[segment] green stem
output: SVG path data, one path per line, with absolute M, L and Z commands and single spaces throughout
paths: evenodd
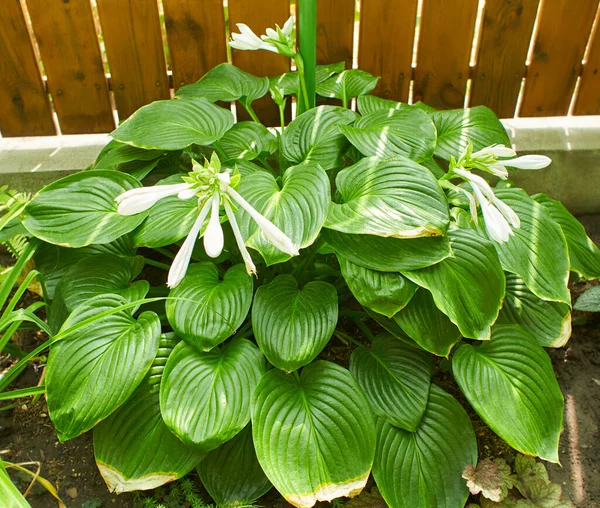
M 364 344 L 348 335 L 336 329 L 334 333 L 337 337 L 341 339 L 352 343 L 360 347 L 364 347 Z
M 370 342 L 374 342 L 375 338 L 373 334 L 367 326 L 358 318 L 353 318 L 353 320 Z
M 218 140 L 215 140 L 213 144 L 215 148 L 215 149 L 221 158 L 221 160 L 227 160 L 228 158 L 221 146 Z
M 317 0 L 302 0 L 298 5 L 298 29 L 299 53 L 302 63 L 302 69 L 301 82 L 306 99 L 306 108 L 309 109 L 315 107 L 316 97 L 316 45 L 317 23 Z
M 256 114 L 253 109 L 250 102 L 244 101 L 243 100 L 242 104 L 248 113 L 251 117 L 253 121 L 257 123 L 262 125 L 262 122 L 261 122 Z
M 280 121 L 281 127 L 281 131 L 282 135 L 285 129 L 285 103 L 283 104 L 278 106 L 279 110 Z
M 163 263 L 144 257 L 144 260 L 146 264 L 165 270 L 170 270 L 171 266 L 164 263 Z
M 303 60 L 300 54 L 297 54 L 295 58 L 298 70 L 299 75 L 300 89 L 300 99 L 298 103 L 299 113 L 301 113 L 310 109 L 310 105 L 309 98 L 305 76 L 305 70 Z
M 174 259 L 175 258 L 175 254 L 171 251 L 169 249 L 158 247 L 160 248 L 154 248 L 154 250 L 166 257 L 170 259 Z

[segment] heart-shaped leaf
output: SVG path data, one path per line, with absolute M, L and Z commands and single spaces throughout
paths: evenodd
M 111 135 L 115 140 L 144 149 L 176 150 L 186 148 L 192 144 L 203 145 L 208 145 L 219 139 L 232 127 L 234 120 L 231 111 L 221 108 L 202 98 L 191 98 L 187 99 L 167 100 L 156 101 L 141 108 L 119 126 Z
M 361 117 L 351 126 L 341 126 L 340 129 L 350 142 L 354 146 L 365 156 L 376 156 L 382 158 L 390 158 L 398 155 L 405 156 L 418 162 L 428 159 L 432 156 L 436 142 L 436 130 L 432 121 L 426 113 L 418 109 L 412 108 L 403 108 L 399 109 L 379 109 L 367 115 Z
M 463 507 L 470 492 L 461 476 L 465 466 L 477 463 L 477 442 L 469 417 L 460 404 L 450 395 L 436 385 L 431 385 L 427 407 L 420 423 L 415 432 L 399 429 L 382 420 L 377 421 L 377 449 L 373 472 L 374 478 L 383 497 L 391 508 Z
M 122 165 L 136 161 L 142 161 L 147 162 L 156 160 L 166 153 L 164 150 L 147 150 L 112 140 L 99 155 L 93 165 L 93 169 L 117 169 Z
M 95 427 L 93 431 L 95 459 L 101 474 L 111 492 L 121 493 L 129 491 L 153 489 L 183 476 L 192 470 L 205 455 L 186 446 L 168 429 L 162 419 L 159 404 L 159 389 L 165 363 L 178 341 L 175 337 L 162 336 L 157 355 L 147 375 L 127 402 Z
M 340 131 L 339 126 L 351 124 L 358 116 L 350 110 L 334 106 L 319 106 L 300 115 L 287 126 L 282 136 L 282 153 L 287 160 L 294 164 L 309 163 L 318 164 L 326 170 L 340 166 L 341 157 L 348 144 L 344 136 Z
M 460 339 L 460 332 L 447 316 L 437 308 L 430 292 L 425 289 L 419 289 L 405 308 L 392 317 L 393 321 L 412 339 L 424 349 L 438 356 L 448 356 L 452 348 Z
M 204 351 L 208 351 L 222 342 L 234 333 L 244 320 L 249 310 L 252 300 L 253 282 L 242 263 L 229 268 L 221 280 L 216 266 L 210 262 L 191 264 L 184 279 L 170 291 L 166 306 L 167 319 L 175 332 L 187 341 Z
M 376 86 L 379 78 L 367 72 L 356 69 L 350 69 L 333 76 L 326 80 L 318 84 L 316 88 L 317 94 L 323 97 L 336 98 L 342 100 L 342 105 L 347 106 L 349 100 L 358 96 L 370 93 Z
M 127 302 L 122 296 L 108 294 L 95 297 L 79 305 L 63 325 L 61 334 L 73 326 L 74 331 L 53 345 L 50 351 L 46 373 L 46 393 L 49 412 L 60 440 L 64 441 L 75 437 L 90 429 L 109 415 L 129 398 L 147 373 L 158 350 L 161 327 L 159 317 L 154 312 L 143 312 L 136 321 L 132 316 L 130 309 L 119 310 L 82 326 L 83 322 L 105 311 L 114 311 Z
M 261 154 L 268 155 L 273 153 L 277 150 L 278 144 L 277 138 L 262 125 L 255 122 L 239 122 L 234 125 L 223 137 L 220 141 L 221 148 L 229 159 L 252 160 L 258 158 Z
M 425 168 L 404 157 L 397 157 L 383 161 L 375 157 L 362 159 L 352 166 L 339 172 L 336 178 L 337 188 L 342 197 L 342 204 L 332 204 L 325 224 L 327 228 L 351 234 L 369 234 L 387 237 L 408 238 L 443 235 L 448 225 L 449 218 L 448 205 L 444 193 L 433 175 Z
M 430 115 L 437 130 L 437 144 L 435 148 L 435 155 L 444 159 L 449 160 L 451 156 L 458 158 L 461 152 L 465 150 L 470 141 L 476 151 L 495 144 L 510 145 L 510 141 L 502 124 L 492 110 L 484 106 L 477 106 L 470 108 L 431 112 Z
M 47 242 L 68 247 L 83 247 L 93 243 L 100 244 L 108 243 L 131 231 L 141 223 L 146 216 L 145 212 L 129 216 L 120 215 L 117 210 L 116 197 L 129 190 L 140 187 L 139 181 L 127 174 L 106 170 L 93 170 L 73 174 L 63 178 L 43 188 L 26 207 L 23 224 L 33 235 Z
M 368 235 L 355 235 L 342 233 L 331 229 L 322 229 L 322 235 L 325 241 L 334 249 L 336 253 L 353 263 L 368 269 L 387 272 L 419 269 L 437 263 L 451 255 L 450 246 L 447 236 L 441 237 L 406 239 Z
M 317 361 L 305 367 L 298 378 L 274 369 L 264 375 L 254 394 L 252 408 L 252 425 L 254 442 L 258 459 L 268 478 L 289 503 L 300 508 L 309 508 L 319 501 L 329 501 L 338 497 L 357 495 L 366 484 L 374 458 L 375 444 L 374 423 L 369 404 L 360 387 L 347 370 L 331 362 Z
M 254 208 L 277 226 L 301 249 L 314 243 L 325 220 L 330 202 L 330 182 L 324 170 L 317 166 L 301 165 L 287 169 L 283 176 L 281 188 L 273 175 L 265 171 L 245 175 L 242 179 L 239 192 Z M 291 256 L 277 249 L 266 237 L 254 220 L 240 208 L 236 215 L 242 234 L 248 246 L 258 250 L 268 265 L 287 261 Z
M 463 344 L 454 355 L 452 365 L 455 378 L 469 402 L 485 422 L 512 447 L 525 454 L 538 456 L 551 462 L 559 462 L 558 446 L 562 425 L 564 401 L 548 355 L 529 333 L 517 326 L 511 325 L 494 326 L 492 341 L 476 346 Z
M 381 98 L 374 95 L 362 95 L 357 98 L 357 106 L 358 110 L 363 117 L 379 110 L 385 110 L 405 108 L 410 106 L 391 100 Z
M 183 86 L 176 91 L 175 95 L 180 98 L 196 98 L 200 97 L 212 102 L 220 101 L 229 102 L 235 101 L 243 98 L 250 103 L 257 99 L 262 97 L 267 93 L 269 86 L 269 79 L 265 77 L 257 77 L 251 74 L 247 73 L 228 63 L 222 63 L 213 68 L 195 83 Z
M 412 431 L 416 430 L 426 408 L 429 390 L 432 367 L 430 355 L 425 351 L 416 349 L 402 342 L 389 334 L 385 333 L 373 340 L 370 348 L 360 347 L 353 351 L 350 361 L 350 370 L 365 392 L 375 414 L 394 426 Z
M 506 296 L 497 321 L 498 324 L 514 324 L 519 325 L 530 333 L 542 347 L 563 347 L 571 336 L 571 315 L 569 305 L 563 303 L 541 300 L 530 291 L 519 276 L 506 272 Z
M 583 226 L 566 208 L 560 201 L 554 200 L 543 194 L 538 194 L 532 197 L 535 201 L 541 204 L 548 212 L 553 220 L 559 224 L 567 241 L 571 271 L 576 272 L 588 279 L 595 279 L 600 278 L 600 251 L 598 248 L 588 236 Z
M 494 243 L 504 270 L 517 274 L 523 279 L 530 290 L 541 299 L 566 303 L 570 305 L 570 295 L 567 285 L 569 274 L 569 260 L 567 244 L 560 227 L 551 217 L 544 207 L 532 199 L 522 189 L 503 189 L 495 191 L 497 197 L 513 209 L 519 217 L 521 225 L 519 229 L 513 229 L 513 234 L 506 243 Z
M 219 507 L 248 506 L 271 489 L 272 485 L 263 471 L 256 456 L 252 435 L 251 425 L 249 424 L 232 439 L 209 453 L 197 468 L 202 484 Z
M 413 296 L 418 286 L 407 279 L 399 273 L 374 271 L 355 264 L 338 255 L 338 257 L 342 274 L 348 286 L 360 304 L 378 313 L 391 317 L 405 307 Z
M 327 282 L 317 281 L 310 282 L 300 289 L 296 280 L 293 276 L 285 274 L 277 277 L 270 283 L 259 287 L 255 295 L 252 313 L 252 322 L 255 338 L 262 352 L 274 366 L 287 372 L 291 372 L 309 363 L 323 350 L 334 332 L 338 317 L 338 301 L 337 292 L 333 286 Z
M 161 247 L 172 244 L 187 236 L 199 214 L 198 199 L 194 197 L 184 200 L 180 199 L 176 196 L 168 196 L 161 199 L 149 209 L 147 219 L 134 231 L 134 240 L 136 245 L 154 248 Z M 158 182 L 157 185 L 166 185 L 184 183 L 179 175 L 174 175 Z
M 238 338 L 233 340 L 219 350 L 215 349 L 209 352 L 202 352 L 194 346 L 183 341 L 176 346 L 166 364 L 160 388 L 160 407 L 163 419 L 169 428 L 185 443 L 203 451 L 215 449 L 232 438 L 246 426 L 250 419 L 250 403 L 252 395 L 266 369 L 264 357 L 253 343 L 245 339 Z
M 464 337 L 484 340 L 489 339 L 492 325 L 497 318 L 505 292 L 505 280 L 504 273 L 492 242 L 484 240 L 476 232 L 467 230 L 455 230 L 448 233 L 453 255 L 435 265 L 415 271 L 403 271 L 404 275 L 417 284 L 428 289 L 432 293 L 435 305 L 455 323 Z
M 282 95 L 298 95 L 299 83 L 299 79 L 298 72 L 289 72 L 282 75 L 270 78 L 270 89 L 278 89 Z M 345 62 L 340 62 L 332 64 L 317 65 L 316 70 L 315 83 L 318 85 L 333 75 L 344 71 L 345 66 Z

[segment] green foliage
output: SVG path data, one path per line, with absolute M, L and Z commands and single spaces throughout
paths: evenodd
M 600 276 L 600 252 L 577 221 L 556 201 L 502 185 L 492 189 L 478 173 L 507 177 L 506 166 L 534 169 L 550 162 L 540 155 L 511 164 L 506 131 L 487 107 L 438 112 L 419 102 L 412 106 L 368 95 L 378 78 L 337 64 L 317 67 L 314 77 L 318 93 L 340 103 L 308 109 L 286 124 L 286 96 L 296 95 L 302 110 L 309 104 L 304 63 L 295 52 L 292 25 L 287 24 L 261 39 L 239 34 L 237 44 L 284 52 L 297 59 L 297 71 L 273 78 L 256 77 L 223 63 L 196 82 L 178 90 L 175 99 L 146 105 L 119 126 L 91 169 L 44 187 L 30 202 L 13 197 L 0 230 L 32 238 L 0 288 L 2 348 L 22 323 L 33 323 L 50 334 L 49 340 L 24 356 L 0 381 L 3 391 L 32 357 L 50 348 L 45 387 L 51 418 L 62 441 L 93 428 L 97 462 L 110 488 L 119 491 L 158 488 L 153 496 L 138 496 L 143 506 L 206 506 L 189 477 L 177 481 L 195 467 L 206 489 L 218 506 L 248 506 L 273 486 L 293 505 L 303 507 L 360 493 L 372 472 L 378 487 L 346 504 L 417 508 L 464 506 L 468 495 L 462 472 L 472 488 L 509 507 L 560 506 L 560 494 L 532 459 L 517 458 L 515 477 L 501 461 L 476 463 L 477 443 L 469 417 L 454 394 L 462 393 L 480 417 L 514 449 L 557 462 L 564 403 L 545 348 L 564 346 L 570 336 L 570 296 L 566 285 L 571 270 L 589 279 Z M 40 272 L 46 283 L 50 328 L 33 313 L 39 306 L 15 310 L 18 299 Z M 262 125 L 251 104 L 269 93 L 281 111 L 281 131 Z M 223 101 L 239 101 L 254 121 L 236 123 Z M 576 309 L 595 310 L 597 287 L 579 298 Z M 446 391 L 430 382 L 437 365 L 443 365 Z M 156 185 L 142 186 L 153 170 L 162 178 Z M 24 265 L 34 256 L 36 269 L 28 273 Z M 356 96 L 358 113 L 345 107 Z

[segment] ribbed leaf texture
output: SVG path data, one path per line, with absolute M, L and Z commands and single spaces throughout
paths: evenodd
M 277 150 L 278 146 L 277 138 L 261 124 L 249 121 L 236 123 L 230 130 L 226 132 L 220 142 L 221 147 L 229 159 L 254 160 L 262 154 L 267 156 Z

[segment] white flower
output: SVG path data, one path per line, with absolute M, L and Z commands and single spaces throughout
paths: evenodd
M 506 242 L 513 233 L 513 232 L 508 222 L 501 212 L 486 199 L 481 192 L 477 185 L 472 186 L 476 199 L 479 203 L 483 214 L 486 229 L 491 239 L 501 243 Z
M 145 187 L 133 189 L 122 194 L 116 197 L 115 201 L 119 204 L 118 209 L 118 213 L 122 215 L 133 215 L 146 210 L 153 206 L 156 202 L 165 197 L 182 193 L 192 192 L 189 197 L 191 197 L 197 192 L 192 189 L 192 185 L 185 183 L 180 184 L 166 185 L 159 185 L 151 187 Z
M 540 155 L 525 155 L 513 159 L 505 160 L 498 160 L 495 164 L 502 166 L 507 166 L 519 169 L 528 170 L 536 170 L 544 168 L 548 166 L 552 162 L 550 158 L 546 156 Z
M 247 273 L 250 275 L 256 275 L 256 268 L 246 246 L 242 235 L 236 220 L 235 215 L 227 199 L 224 202 L 224 208 L 233 232 L 236 242 L 241 254 L 246 267 Z
M 516 153 L 513 149 L 506 146 L 502 144 L 495 144 L 478 151 L 471 154 L 471 158 L 479 158 L 483 156 L 490 155 L 497 157 L 515 157 Z
M 220 197 L 218 192 L 215 192 L 211 199 L 212 204 L 211 209 L 211 216 L 208 225 L 204 234 L 204 247 L 208 256 L 212 258 L 217 258 L 222 252 L 224 245 L 224 237 L 222 228 L 220 222 L 219 210 L 220 206 Z
M 185 276 L 189 264 L 196 240 L 198 237 L 202 226 L 209 212 L 211 204 L 211 200 L 207 199 L 200 212 L 196 220 L 174 260 L 168 274 L 167 286 L 170 288 L 177 286 Z
M 228 43 L 233 48 L 243 50 L 257 50 L 262 49 L 273 52 L 278 53 L 278 49 L 272 44 L 264 41 L 259 37 L 245 24 L 239 23 L 237 26 L 241 33 L 232 33 L 231 36 L 233 40 Z
M 290 36 L 292 35 L 294 24 L 294 18 L 295 17 L 291 16 L 280 30 L 283 37 L 280 36 L 277 30 L 270 28 L 266 28 L 266 35 L 262 35 L 261 38 L 264 41 L 268 41 L 268 39 L 272 39 L 280 42 L 287 43 L 294 42 L 289 40 Z

